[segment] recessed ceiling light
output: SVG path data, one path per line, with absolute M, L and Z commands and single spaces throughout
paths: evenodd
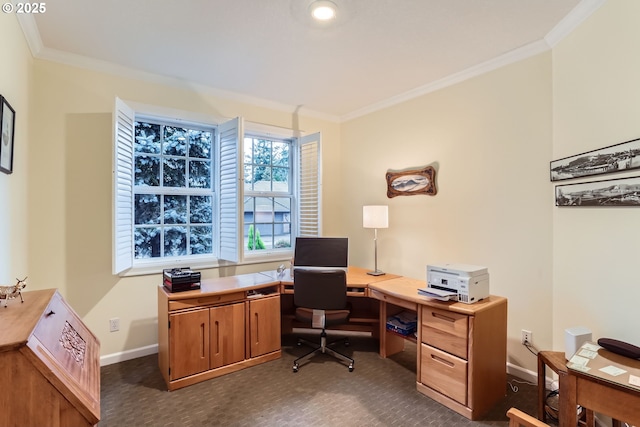
M 310 7 L 311 13 L 313 17 L 317 20 L 322 21 L 326 21 L 336 18 L 337 8 L 336 4 L 330 1 L 326 0 L 319 0 L 312 3 Z

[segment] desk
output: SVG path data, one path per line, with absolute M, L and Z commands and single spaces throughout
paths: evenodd
M 630 385 L 629 380 L 631 375 L 640 378 L 640 361 L 625 357 L 600 348 L 594 358 L 587 363 L 588 371 L 580 369 L 570 363 L 567 366 L 568 375 L 560 376 L 560 427 L 575 427 L 577 422 L 577 415 L 576 406 L 580 405 L 591 410 L 610 416 L 615 419 L 624 421 L 632 425 L 640 426 L 640 386 Z M 623 369 L 625 373 L 615 376 L 601 370 L 608 367 Z M 585 343 L 578 352 L 587 347 L 594 343 Z M 617 421 L 614 425 L 621 425 Z
M 416 386 L 418 391 L 472 420 L 480 418 L 506 395 L 506 341 L 507 299 L 493 295 L 474 304 L 438 301 L 418 295 L 417 289 L 426 287 L 425 281 L 407 278 L 392 274 L 377 276 L 368 275 L 366 269 L 349 266 L 347 274 L 347 294 L 352 307 L 349 323 L 337 329 L 369 332 L 380 341 L 380 356 L 385 357 L 403 350 L 406 338 L 417 343 L 417 371 Z M 295 325 L 293 317 L 293 282 L 288 269 L 280 273 L 269 271 L 201 281 L 201 290 L 169 293 L 161 284 L 158 288 L 159 365 L 168 388 L 172 390 L 281 357 L 280 333 L 289 333 Z M 402 337 L 386 330 L 387 317 L 403 310 L 416 311 L 419 326 L 416 337 Z M 253 330 L 259 324 L 263 329 Z
M 385 329 L 385 318 L 404 309 L 416 311 L 418 319 L 417 342 L 417 372 L 416 385 L 418 391 L 472 420 L 478 420 L 506 395 L 506 350 L 507 302 L 505 298 L 492 295 L 481 301 L 471 304 L 448 301 L 444 302 L 418 295 L 417 289 L 427 286 L 424 281 L 401 277 L 369 284 L 370 297 L 380 300 L 380 356 L 385 357 L 402 350 L 404 346 L 403 337 Z

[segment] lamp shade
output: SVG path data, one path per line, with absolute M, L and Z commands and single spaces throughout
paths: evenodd
M 363 228 L 388 228 L 388 206 L 384 205 L 371 205 L 369 206 L 363 206 Z

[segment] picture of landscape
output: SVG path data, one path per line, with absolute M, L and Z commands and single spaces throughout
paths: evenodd
M 397 196 L 412 195 L 416 195 L 420 194 L 433 196 L 437 194 L 435 182 L 436 171 L 433 166 L 428 166 L 418 169 L 397 171 L 395 172 L 390 170 L 386 172 L 387 188 L 387 197 L 392 198 Z
M 634 177 L 630 178 L 626 178 L 574 184 L 560 185 L 556 186 L 556 206 L 640 206 L 640 177 Z
M 551 177 L 551 181 L 556 181 L 580 177 L 602 174 L 619 171 L 623 171 L 640 168 L 640 139 L 636 139 L 600 149 L 561 159 L 550 162 Z

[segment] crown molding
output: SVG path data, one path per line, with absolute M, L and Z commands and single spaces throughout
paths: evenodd
M 33 16 L 26 14 L 18 14 L 18 19 L 33 57 L 42 60 L 59 63 L 75 67 L 122 77 L 171 86 L 183 89 L 187 87 L 192 90 L 202 93 L 236 102 L 244 103 L 273 110 L 314 118 L 336 123 L 340 122 L 338 116 L 316 111 L 300 106 L 293 106 L 260 98 L 223 90 L 204 85 L 118 65 L 113 63 L 44 47 L 42 40 Z
M 33 15 L 29 14 L 16 14 L 19 24 L 22 30 L 33 57 L 37 58 L 43 47 L 40 34 L 34 19 Z
M 547 43 L 553 48 L 563 39 L 567 36 L 598 9 L 607 2 L 605 0 L 582 0 L 579 4 L 552 29 L 544 38 Z
M 346 115 L 340 117 L 341 122 L 348 121 L 374 112 L 415 98 L 453 85 L 483 74 L 541 53 L 550 50 L 550 46 L 543 40 L 541 40 L 511 51 L 485 62 L 448 76 L 428 84 L 411 90 L 361 109 L 355 111 Z
M 299 114 L 309 117 L 337 123 L 345 122 L 447 87 L 480 75 L 512 63 L 517 62 L 551 49 L 555 46 L 604 4 L 607 0 L 581 0 L 579 4 L 566 16 L 542 39 L 506 53 L 495 58 L 438 80 L 341 116 L 337 116 L 305 108 L 304 106 L 294 106 L 236 93 L 139 70 L 121 66 L 111 63 L 44 47 L 33 15 L 25 14 L 16 15 L 34 58 L 55 62 L 123 77 L 182 88 L 187 86 L 191 89 L 225 99 L 283 112 Z
M 551 49 L 561 40 L 569 34 L 604 4 L 607 0 L 581 0 L 581 2 L 542 39 L 506 53 L 493 59 L 428 84 L 403 93 L 388 99 L 354 111 L 340 117 L 340 122 L 345 122 L 406 101 L 447 87 L 507 65 L 541 53 Z

